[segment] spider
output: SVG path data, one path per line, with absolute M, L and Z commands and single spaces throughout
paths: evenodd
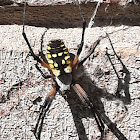
M 79 97 L 79 98 L 82 102 L 84 104 L 90 109 L 101 133 L 101 139 L 104 133 L 104 127 L 105 129 L 104 123 L 106 123 L 112 132 L 113 131 L 115 130 L 112 128 L 112 124 L 107 122 L 107 120 L 103 117 L 98 109 L 96 109 L 88 97 L 87 93 L 85 91 L 80 85 L 80 84 L 76 82 L 74 75 L 83 64 L 93 53 L 95 48 L 99 43 L 101 39 L 101 37 L 94 43 L 91 52 L 85 57 L 80 61 L 79 60 L 79 55 L 80 55 L 83 48 L 84 42 L 84 37 L 86 26 L 86 21 L 81 11 L 80 5 L 78 1 L 77 0 L 78 4 L 80 13 L 82 20 L 82 26 L 83 24 L 82 31 L 82 36 L 80 45 L 78 45 L 78 50 L 76 55 L 70 53 L 62 40 L 51 40 L 47 46 L 47 50 L 46 55 L 44 54 L 42 49 L 43 45 L 43 38 L 45 34 L 46 30 L 42 36 L 41 41 L 41 50 L 38 55 L 35 54 L 29 42 L 25 32 L 25 16 L 26 12 L 27 2 L 25 3 L 23 15 L 23 29 L 22 34 L 28 46 L 31 56 L 37 61 L 36 65 L 35 65 L 37 69 L 45 79 L 50 78 L 52 79 L 52 88 L 51 90 L 45 99 L 44 104 L 40 107 L 40 111 L 38 119 L 35 127 L 33 131 L 34 134 L 37 140 L 40 140 L 43 122 L 47 111 L 48 111 L 51 104 L 55 96 L 56 92 L 60 91 L 63 92 L 73 89 L 75 92 Z M 49 71 L 51 75 L 45 75 L 39 67 L 38 64 L 39 62 L 43 67 L 48 68 Z

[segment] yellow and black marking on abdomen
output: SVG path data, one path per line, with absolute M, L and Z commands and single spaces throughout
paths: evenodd
M 71 73 L 72 69 L 71 64 L 70 54 L 69 56 L 68 48 L 65 47 L 64 43 L 60 40 L 54 40 L 50 42 L 47 47 L 47 59 L 50 67 L 52 71 L 55 76 L 59 76 L 61 74 Z

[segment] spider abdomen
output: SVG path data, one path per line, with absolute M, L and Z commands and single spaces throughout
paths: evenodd
M 60 75 L 70 73 L 72 72 L 71 61 L 70 54 L 69 56 L 68 48 L 65 47 L 64 43 L 60 40 L 54 40 L 50 42 L 47 47 L 47 57 L 48 63 L 54 75 L 57 77 Z

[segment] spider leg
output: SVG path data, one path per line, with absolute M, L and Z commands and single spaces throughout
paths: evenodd
M 120 98 L 121 94 L 120 96 L 120 92 L 123 88 L 126 97 L 125 101 L 128 103 L 132 102 L 131 101 L 131 98 L 129 92 L 129 85 L 130 77 L 130 73 L 126 66 L 124 64 L 121 59 L 116 52 L 114 48 L 111 40 L 107 32 L 106 34 L 107 38 L 108 38 L 113 51 L 115 55 L 121 64 L 122 66 L 122 72 L 125 73 L 125 77 L 123 78 L 124 82 L 122 80 L 117 72 L 115 67 L 110 57 L 108 52 L 108 48 L 106 48 L 106 54 L 114 70 L 114 72 L 115 72 L 118 79 L 118 87 L 116 92 L 116 96 Z
M 39 57 L 36 56 L 33 51 L 27 37 L 25 31 L 25 16 L 26 12 L 27 2 L 26 2 L 24 7 L 23 18 L 23 27 L 22 34 L 29 48 L 31 54 L 36 61 L 37 59 L 37 62 L 41 63 L 41 59 L 40 61 Z
M 77 64 L 79 56 L 82 50 L 84 43 L 84 38 L 86 26 L 86 21 L 81 11 L 81 8 L 78 0 L 77 0 L 79 8 L 80 13 L 82 20 L 83 27 L 81 28 L 83 28 L 82 33 L 82 37 L 80 45 L 78 49 L 77 54 L 74 59 L 73 62 L 72 66 L 75 66 Z
M 85 58 L 78 63 L 78 67 L 81 67 L 79 66 L 83 65 L 84 62 L 93 54 L 96 47 L 100 42 L 100 41 L 102 38 L 101 36 L 99 39 L 94 42 L 92 50 Z
M 41 51 L 44 51 L 42 50 L 44 46 L 43 43 L 44 41 L 43 40 L 45 35 L 47 31 L 47 28 L 42 35 L 41 40 Z
M 27 2 L 26 2 L 24 7 L 23 18 L 23 27 L 22 34 L 29 48 L 30 52 L 34 59 L 35 60 L 40 63 L 41 63 L 41 65 L 47 68 L 51 71 L 51 69 L 48 64 L 48 63 L 41 60 L 38 56 L 34 54 L 33 50 L 29 42 L 25 32 L 25 16 L 26 12 Z
M 53 77 L 50 75 L 45 75 L 39 67 L 37 62 L 35 65 L 35 66 L 37 70 L 41 73 L 42 77 L 44 77 L 46 79 Z
M 43 52 L 43 47 L 44 47 L 43 43 L 44 41 L 43 40 L 45 35 L 47 31 L 47 28 L 42 35 L 41 38 L 41 52 L 39 52 L 39 56 L 41 56 L 41 57 L 45 63 L 49 63 L 48 62 L 46 58 L 44 53 Z
M 43 123 L 46 113 L 48 110 L 54 98 L 56 92 L 56 88 L 54 85 L 53 87 L 49 94 L 46 98 L 43 104 L 40 109 L 40 112 L 39 117 L 36 124 L 35 129 L 34 128 L 33 132 L 37 140 L 41 140 L 40 139 L 42 128 Z
M 104 131 L 104 125 L 103 121 L 100 117 L 100 113 L 98 111 L 93 105 L 89 99 L 86 93 L 83 89 L 79 84 L 74 84 L 76 85 L 72 85 L 72 87 L 77 94 L 81 100 L 91 111 L 95 119 L 99 129 L 101 133 L 101 137 L 103 135 Z
M 79 84 L 74 84 L 76 85 L 72 85 L 72 87 L 79 97 L 84 104 L 86 104 L 93 114 L 93 116 L 94 116 L 97 123 L 99 129 L 101 133 L 101 139 L 103 138 L 104 132 L 104 123 L 106 124 L 111 131 L 118 139 L 119 140 L 127 140 L 127 138 L 120 132 L 116 126 L 116 124 L 111 122 L 109 118 L 104 114 L 100 113 L 98 109 L 96 109 L 90 101 L 87 95 L 87 94 Z
M 82 18 L 83 20 L 83 26 L 82 37 L 81 41 L 80 46 L 78 49 L 77 54 L 79 56 L 82 50 L 84 43 L 84 38 L 86 26 L 86 22 L 84 18 Z

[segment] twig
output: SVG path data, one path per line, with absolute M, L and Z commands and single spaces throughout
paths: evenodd
M 95 17 L 97 12 L 98 8 L 99 7 L 101 2 L 99 0 L 98 2 L 92 16 L 88 25 L 88 28 L 91 28 L 93 26 Z

